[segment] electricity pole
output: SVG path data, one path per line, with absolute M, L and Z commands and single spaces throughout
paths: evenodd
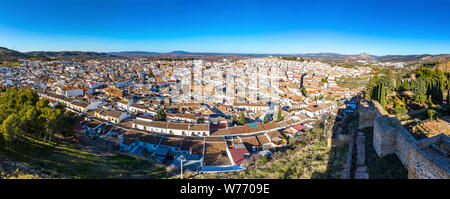
M 181 179 L 183 179 L 183 155 L 181 155 L 180 158 L 181 172 Z

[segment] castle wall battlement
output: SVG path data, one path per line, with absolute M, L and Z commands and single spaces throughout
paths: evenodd
M 373 146 L 378 156 L 381 157 L 392 154 L 396 154 L 399 159 L 408 170 L 408 178 L 421 179 L 437 179 L 441 178 L 446 179 L 450 179 L 450 173 L 449 166 L 450 162 L 448 153 L 450 138 L 444 134 L 440 134 L 433 137 L 417 141 L 400 122 L 395 116 L 389 116 L 377 101 L 365 101 L 359 103 L 360 124 L 359 128 L 373 127 Z

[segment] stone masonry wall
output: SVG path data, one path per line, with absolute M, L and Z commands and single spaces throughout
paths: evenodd
M 402 126 L 399 120 L 395 117 L 393 118 L 392 118 L 396 124 L 397 132 L 395 142 L 394 152 L 406 168 L 408 168 L 410 156 L 410 151 L 414 146 L 413 142 L 416 142 L 415 138 Z
M 386 112 L 377 101 L 373 101 L 376 113 L 381 116 L 375 117 L 374 122 L 373 141 L 373 145 L 378 156 L 381 157 L 391 154 L 395 153 L 401 161 L 406 168 L 408 167 L 409 155 L 410 147 L 414 147 L 411 145 L 416 141 L 412 135 L 407 131 L 396 117 L 392 117 L 388 116 Z
M 358 104 L 359 116 L 359 129 L 365 128 L 368 127 L 373 127 L 374 125 L 374 119 L 379 116 L 388 115 L 386 111 L 382 109 L 380 104 L 376 101 L 362 101 Z
M 395 149 L 396 139 L 396 130 L 397 132 L 396 126 L 391 125 L 391 119 L 387 116 L 379 116 L 381 117 L 376 117 L 374 120 L 373 141 L 373 145 L 376 152 L 379 157 L 383 157 L 390 154 L 394 153 Z
M 439 136 L 446 138 L 438 138 L 449 140 L 448 136 L 443 134 L 423 140 L 417 141 L 404 127 L 396 117 L 389 117 L 378 102 L 372 101 L 375 110 L 373 110 L 375 117 L 373 121 L 373 146 L 378 156 L 381 157 L 391 154 L 396 154 L 399 159 L 408 170 L 408 178 L 429 179 L 440 179 L 438 178 L 450 179 L 448 166 L 443 163 L 422 150 L 421 147 L 428 142 L 432 141 Z M 416 144 L 421 144 L 419 148 Z
M 373 127 L 374 120 L 375 116 L 374 108 L 373 104 L 369 101 L 360 101 L 359 105 L 358 103 L 359 117 L 359 129 L 365 128 L 368 127 Z
M 421 145 L 429 145 L 439 139 L 445 139 L 449 140 L 450 138 L 444 134 L 441 134 L 436 136 L 419 141 L 415 144 L 413 148 L 410 148 L 410 155 L 408 169 L 408 178 L 411 179 L 450 179 L 450 172 L 448 168 L 448 163 L 444 162 L 437 162 L 428 154 L 424 153 L 422 149 L 420 149 Z

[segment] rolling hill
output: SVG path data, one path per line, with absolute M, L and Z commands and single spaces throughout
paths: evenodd
M 0 61 L 17 61 L 19 59 L 26 58 L 29 57 L 25 54 L 18 51 L 12 50 L 2 47 L 0 47 Z

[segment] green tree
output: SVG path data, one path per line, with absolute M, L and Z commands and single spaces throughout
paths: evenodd
M 36 108 L 36 107 L 33 106 L 28 109 L 26 109 L 26 112 L 22 115 L 21 119 L 23 122 L 24 126 L 24 130 L 27 134 L 29 136 L 36 136 L 32 134 L 41 134 L 42 132 L 43 126 L 43 122 L 39 121 L 39 114 L 40 114 Z
M 307 97 L 308 97 L 307 90 L 306 91 L 305 87 L 301 87 L 301 91 L 304 96 Z
M 365 99 L 367 100 L 374 99 L 378 100 L 378 93 L 377 86 L 378 76 L 376 75 L 369 79 L 369 83 L 366 85 L 365 94 Z
M 395 112 L 400 115 L 402 115 L 402 116 L 407 114 L 408 111 L 407 110 L 405 107 L 406 106 L 399 105 L 401 104 L 396 103 L 394 107 L 395 108 Z
M 448 88 L 447 91 L 447 105 L 450 105 L 450 88 Z
M 429 109 L 428 108 L 427 112 L 429 119 L 432 120 L 436 119 L 437 112 L 435 110 Z
M 426 100 L 426 94 L 427 90 L 426 83 L 425 81 L 421 79 L 418 79 L 414 81 L 412 85 L 412 90 L 414 95 L 413 100 L 416 102 L 423 104 Z
M 381 105 L 383 108 L 384 109 L 385 109 L 386 103 L 385 88 L 384 83 L 382 83 L 381 86 L 380 96 L 380 100 L 379 101 Z
M 410 81 L 404 81 L 401 83 L 400 90 L 401 91 L 410 91 L 411 89 L 411 85 Z
M 65 134 L 67 135 L 79 121 L 78 121 L 73 113 L 64 113 L 64 106 L 58 106 L 54 108 L 50 107 L 47 99 L 40 99 L 35 91 L 22 89 L 20 90 L 14 87 L 8 89 L 0 95 L 0 122 L 3 127 L 4 137 L 6 136 L 7 140 L 11 140 L 9 135 L 15 135 L 11 137 L 17 141 L 22 137 L 33 137 L 32 142 L 36 139 L 41 139 L 41 134 L 44 133 L 44 140 L 45 142 L 49 136 L 49 141 L 51 141 L 53 135 L 57 133 Z M 28 139 L 23 139 L 26 143 Z
M 431 95 L 429 95 L 427 101 L 428 108 L 429 106 L 431 108 L 432 106 L 432 102 Z
M 264 123 L 270 122 L 269 121 L 269 116 L 267 113 L 264 118 Z
M 44 127 L 45 131 L 44 142 L 46 141 L 51 142 L 52 137 L 57 133 L 59 132 L 59 125 L 58 123 L 62 113 L 62 110 L 58 109 L 53 109 L 49 107 L 46 107 L 42 109 L 42 115 L 45 119 Z M 47 141 L 47 137 L 49 138 Z
M 232 123 L 233 125 L 237 123 L 239 123 L 239 122 L 236 115 L 233 115 L 232 118 Z
M 246 124 L 245 119 L 244 113 L 242 111 L 240 117 L 239 122 L 240 124 L 245 125 Z
M 276 121 L 279 122 L 283 120 L 283 118 L 282 113 L 280 108 L 278 111 L 278 112 L 277 116 Z
M 164 109 L 159 109 L 156 116 L 156 119 L 160 121 L 165 121 L 167 116 Z
M 3 139 L 5 143 L 6 147 L 6 149 L 7 151 L 10 145 L 13 140 L 18 140 L 18 137 L 21 135 L 22 131 L 21 129 L 19 116 L 16 114 L 11 114 L 4 120 L 1 126 L 1 131 L 3 135 Z
M 67 113 L 69 114 L 64 114 L 59 117 L 59 121 L 58 122 L 60 131 L 62 135 L 66 137 L 69 136 L 73 135 L 74 131 L 73 131 L 75 126 L 80 122 L 79 118 L 77 117 L 75 113 L 71 112 Z

